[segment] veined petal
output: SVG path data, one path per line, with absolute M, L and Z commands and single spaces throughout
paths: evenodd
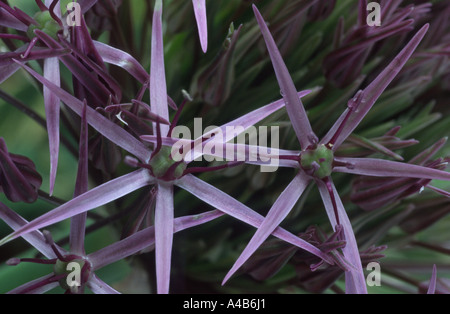
M 302 148 L 305 149 L 309 146 L 318 142 L 318 140 L 312 129 L 305 110 L 302 103 L 297 96 L 297 92 L 293 81 L 271 34 L 264 20 L 255 5 L 253 5 L 254 12 L 268 49 L 269 53 L 275 72 L 286 106 L 287 111 L 296 134 Z
M 292 209 L 310 182 L 310 178 L 305 173 L 300 171 L 277 199 L 252 238 L 231 269 L 225 277 L 222 283 L 223 284 L 240 268 L 281 223 Z
M 151 53 L 150 84 L 150 104 L 152 112 L 168 121 L 169 121 L 169 117 L 167 95 L 166 79 L 165 75 L 164 58 L 163 32 L 162 27 L 162 0 L 156 0 L 153 17 L 152 28 Z M 166 135 L 169 130 L 169 125 L 161 125 L 161 134 Z M 156 135 L 156 124 L 154 130 Z
M 213 142 L 205 141 L 203 142 L 185 139 L 162 137 L 161 142 L 162 145 L 171 147 L 175 153 L 182 147 L 185 155 L 180 157 L 186 162 L 190 163 L 200 156 L 207 156 L 219 161 L 223 160 L 243 162 L 255 165 L 268 165 L 292 168 L 299 168 L 298 161 L 278 158 L 282 155 L 295 157 L 300 155 L 299 151 L 282 150 L 277 148 L 259 146 L 242 144 L 228 143 L 224 143 L 221 141 Z M 156 135 L 143 135 L 140 139 L 156 144 L 158 140 Z
M 92 292 L 96 294 L 120 294 L 119 292 L 104 282 L 94 274 L 93 274 L 91 278 L 89 280 L 87 284 L 87 285 Z
M 42 294 L 49 291 L 54 288 L 59 287 L 59 282 L 52 280 L 55 274 L 51 273 L 44 276 L 26 283 L 8 292 L 7 294 Z
M 433 265 L 433 269 L 432 274 L 429 285 L 427 292 L 427 294 L 435 294 L 436 288 L 437 272 L 436 265 Z
M 356 240 L 351 223 L 345 209 L 333 183 L 330 178 L 331 185 L 333 190 L 335 201 L 340 222 L 344 229 L 346 245 L 342 250 L 346 259 L 354 266 L 346 273 L 346 293 L 351 294 L 367 294 L 366 282 Z M 337 220 L 335 216 L 333 204 L 330 194 L 325 183 L 320 180 L 316 180 L 326 211 L 333 228 L 337 225 Z
M 157 188 L 155 215 L 155 248 L 156 268 L 157 288 L 158 294 L 166 294 L 169 292 L 172 246 L 173 242 L 174 224 L 173 184 L 158 183 Z
M 264 217 L 225 193 L 205 182 L 189 174 L 176 181 L 176 185 L 177 185 L 205 202 L 229 215 L 254 227 L 259 228 L 264 221 Z M 314 246 L 283 229 L 281 227 L 277 227 L 272 234 L 277 237 L 298 247 L 328 262 L 332 263 L 327 255 Z
M 91 108 L 87 107 L 87 119 L 89 124 L 100 133 L 117 145 L 123 148 L 143 161 L 148 161 L 151 153 L 143 144 L 126 131 Z M 83 108 L 83 102 L 74 97 L 65 91 L 43 77 L 29 67 L 18 62 L 21 66 L 39 81 L 46 86 L 68 106 L 77 114 L 81 116 Z
M 20 67 L 18 64 L 12 63 L 11 64 L 1 65 L 0 68 L 0 84 L 2 83 L 10 77 L 21 68 Z
M 89 255 L 88 258 L 92 263 L 95 270 L 99 269 L 139 252 L 155 243 L 155 230 L 154 226 L 151 226 L 139 231 L 128 237 L 112 244 Z M 203 224 L 222 216 L 223 212 L 216 210 L 202 213 L 202 214 L 179 217 L 174 219 L 174 233 L 196 226 Z
M 140 169 L 105 183 L 77 197 L 28 223 L 0 241 L 0 246 L 18 237 L 22 236 L 38 229 L 43 228 L 79 214 L 101 206 L 113 201 L 138 189 L 154 182 L 154 179 L 150 175 L 146 169 Z
M 217 132 L 217 129 L 220 129 L 224 135 L 224 141 L 227 142 L 231 140 L 238 135 L 242 133 L 227 133 L 227 127 L 231 127 L 233 129 L 237 127 L 242 127 L 243 131 L 258 123 L 273 113 L 285 106 L 287 100 L 281 99 L 276 101 L 257 109 L 250 112 L 230 122 L 223 125 L 218 128 L 206 133 L 205 135 L 209 135 Z M 311 93 L 311 90 L 304 90 L 306 91 L 296 92 L 296 98 L 299 102 L 302 97 L 303 97 Z
M 149 75 L 138 61 L 129 54 L 121 50 L 115 48 L 103 43 L 94 40 L 94 45 L 102 59 L 105 63 L 109 63 L 120 67 L 124 69 L 140 82 L 144 83 L 148 81 L 150 77 Z
M 195 16 L 197 24 L 200 41 L 203 52 L 206 53 L 207 50 L 208 40 L 207 22 L 206 5 L 205 0 L 192 0 Z
M 89 181 L 88 168 L 89 159 L 88 154 L 88 126 L 86 116 L 87 103 L 85 100 L 83 111 L 81 117 L 80 139 L 79 148 L 79 155 L 77 175 L 75 186 L 74 197 L 76 197 L 88 191 L 88 185 Z M 71 221 L 70 232 L 70 251 L 75 254 L 84 255 L 85 251 L 84 247 L 87 213 L 85 212 L 73 217 Z
M 11 28 L 21 31 L 27 31 L 28 27 L 27 25 L 20 21 L 10 13 L 6 10 L 4 8 L 0 8 L 0 26 Z
M 62 63 L 67 67 L 77 80 L 81 84 L 90 92 L 95 99 L 97 107 L 100 107 L 107 103 L 108 99 L 112 94 L 114 101 L 120 101 L 102 82 L 97 79 L 97 74 L 101 76 L 106 82 L 110 83 L 111 79 L 107 73 L 103 71 L 103 72 L 95 66 L 92 67 L 92 72 L 78 59 L 74 55 L 70 54 L 71 55 L 63 55 L 59 57 Z M 67 48 L 71 46 L 67 45 L 62 45 L 50 36 L 47 34 L 39 30 L 35 30 L 34 32 L 39 39 L 46 44 L 49 48 L 58 49 Z M 88 60 L 88 58 L 84 61 Z
M 334 167 L 333 172 L 339 172 L 380 177 L 392 177 L 413 178 L 450 181 L 450 173 L 448 172 L 422 166 L 407 163 L 373 158 L 354 158 L 336 157 L 334 160 L 339 163 L 345 164 L 348 166 L 340 166 Z
M 23 236 L 23 238 L 41 253 L 47 258 L 51 259 L 56 257 L 52 249 L 46 242 L 44 237 L 40 231 L 35 231 Z M 0 219 L 2 220 L 10 227 L 14 230 L 17 230 L 26 225 L 29 222 L 8 207 L 0 202 Z
M 50 180 L 49 194 L 52 195 L 56 178 L 58 162 L 60 137 L 59 136 L 60 106 L 60 100 L 49 88 L 44 85 L 43 90 L 43 94 L 45 107 L 47 127 L 50 155 L 50 175 L 49 182 Z M 53 57 L 44 60 L 44 77 L 58 87 L 60 87 L 60 71 L 58 58 Z
M 354 107 L 346 109 L 327 134 L 321 141 L 321 144 L 328 144 L 329 141 L 334 138 L 333 149 L 335 151 L 356 128 L 366 115 L 387 87 L 397 75 L 409 59 L 425 35 L 429 27 L 429 24 L 425 24 L 417 33 L 398 55 L 393 60 L 378 76 L 374 81 L 355 97 L 357 103 L 353 103 Z
M 195 140 L 190 140 L 174 138 L 162 137 L 162 144 L 168 146 L 172 146 L 176 143 L 186 145 L 186 147 L 194 147 L 194 150 L 192 154 L 186 154 L 185 162 L 190 162 L 204 155 L 204 149 L 195 149 L 195 145 L 207 145 L 207 143 L 213 140 L 218 142 L 222 140 L 224 146 L 222 152 L 226 152 L 228 149 L 233 148 L 232 144 L 226 143 L 247 130 L 252 126 L 260 122 L 271 114 L 285 106 L 284 99 L 279 100 L 252 111 L 234 120 L 203 134 L 203 135 Z M 152 135 L 145 135 L 140 137 L 141 139 L 149 142 L 156 143 L 156 136 Z M 296 93 L 299 98 L 306 96 L 312 91 L 306 90 Z M 248 152 L 249 146 L 238 146 L 240 148 L 236 151 L 243 152 Z M 212 134 L 222 134 L 222 139 L 217 139 L 217 137 L 212 137 Z M 283 151 L 279 150 L 279 154 L 291 154 L 287 151 Z M 244 160 L 248 160 L 248 155 L 244 156 L 236 156 L 239 157 L 244 157 Z M 216 156 L 219 157 L 225 158 L 225 156 Z M 205 141 L 201 139 L 205 137 Z

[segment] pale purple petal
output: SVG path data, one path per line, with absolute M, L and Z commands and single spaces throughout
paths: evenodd
M 289 213 L 303 193 L 310 181 L 310 177 L 300 171 L 277 199 L 252 238 L 233 266 L 225 277 L 222 283 L 223 284 L 242 266 L 259 247 L 272 233 L 276 229 Z
M 50 159 L 50 173 L 49 182 L 50 180 L 49 194 L 52 195 L 56 178 L 58 162 L 60 137 L 59 136 L 60 108 L 60 100 L 48 87 L 44 86 L 43 89 L 43 94 L 45 107 L 48 137 L 49 141 Z M 60 87 L 60 71 L 58 58 L 49 58 L 44 60 L 44 77 L 58 87 Z
M 48 226 L 79 214 L 104 205 L 132 192 L 138 189 L 153 183 L 154 179 L 150 175 L 146 169 L 141 169 L 107 182 L 83 194 L 39 217 L 22 227 L 0 241 L 0 246 L 18 237 Z
M 327 144 L 335 136 L 333 150 L 336 150 L 355 129 L 367 114 L 383 92 L 397 75 L 409 59 L 425 35 L 430 25 L 426 24 L 417 33 L 398 55 L 393 60 L 378 76 L 374 81 L 363 90 L 358 99 L 358 103 L 353 104 L 357 108 L 347 108 L 327 134 L 321 141 L 322 144 Z
M 208 44 L 207 18 L 206 9 L 206 5 L 205 0 L 192 0 L 195 16 L 197 24 L 200 41 L 203 52 L 206 53 Z
M 149 247 L 155 243 L 155 233 L 154 226 L 150 226 L 120 241 L 114 243 L 89 255 L 88 258 L 93 265 L 94 271 L 137 253 Z M 211 211 L 195 215 L 186 216 L 175 218 L 174 223 L 174 233 L 193 227 L 206 223 L 219 217 L 223 216 L 223 212 L 216 210 Z
M 450 198 L 450 192 L 446 191 L 430 185 L 427 185 L 427 188 L 431 189 L 431 190 L 448 198 Z
M 88 191 L 89 176 L 88 171 L 89 158 L 88 153 L 88 127 L 86 115 L 87 104 L 85 100 L 83 111 L 81 117 L 80 137 L 79 150 L 79 155 L 77 175 L 75 186 L 74 197 L 76 197 Z M 75 216 L 71 219 L 70 234 L 70 251 L 75 254 L 83 255 L 85 254 L 84 245 L 87 213 L 85 212 Z
M 422 166 L 407 163 L 373 158 L 355 158 L 337 157 L 333 160 L 339 164 L 344 164 L 347 166 L 337 166 L 332 170 L 335 172 L 339 172 L 378 177 L 392 177 L 413 178 L 450 181 L 450 173 L 448 172 Z
M 427 294 L 435 294 L 436 288 L 437 272 L 436 265 L 433 265 L 432 277 L 431 277 L 429 285 L 427 292 Z
M 48 259 L 52 259 L 56 257 L 53 251 L 46 241 L 44 237 L 40 231 L 35 231 L 30 233 L 23 236 L 23 238 L 41 253 Z M 7 225 L 15 231 L 26 225 L 29 222 L 23 218 L 7 206 L 0 202 L 0 219 L 4 221 Z
M 190 162 L 204 155 L 204 150 L 200 149 L 199 145 L 204 146 L 211 140 L 217 141 L 228 142 L 251 127 L 264 119 L 273 113 L 285 106 L 284 99 L 279 100 L 252 111 L 234 120 L 203 134 L 199 138 L 195 139 L 196 142 L 183 139 L 162 137 L 162 144 L 168 146 L 172 146 L 176 143 L 185 145 L 190 148 L 194 146 L 190 144 L 195 144 L 197 149 L 194 147 L 192 154 L 186 154 L 185 162 Z M 156 143 L 156 135 L 145 135 L 140 137 L 141 139 L 149 142 Z M 298 98 L 301 98 L 307 95 L 312 91 L 306 90 L 297 93 Z M 231 151 L 233 144 L 224 144 L 223 147 L 222 152 L 226 152 L 227 150 Z M 237 152 L 248 152 L 248 147 L 236 149 Z M 216 136 L 212 139 L 208 139 L 213 134 L 222 134 L 222 139 Z M 285 155 L 289 155 L 290 151 L 285 151 L 279 150 L 279 154 Z M 242 160 L 249 160 L 248 155 L 244 157 L 239 155 L 240 158 L 245 158 Z M 215 156 L 225 158 L 224 156 L 214 155 Z M 202 142 L 202 137 L 207 139 Z
M 225 193 L 192 175 L 187 175 L 176 181 L 176 185 L 177 185 L 210 205 L 233 217 L 254 227 L 259 228 L 264 221 L 264 217 Z M 327 255 L 314 246 L 283 229 L 281 227 L 277 227 L 272 234 L 277 237 L 298 247 L 328 262 L 332 263 Z
M 174 214 L 173 191 L 173 184 L 158 183 L 157 188 L 155 215 L 155 250 L 156 266 L 157 292 L 160 294 L 167 294 L 169 291 L 171 264 L 171 259 L 174 228 Z
M 102 59 L 105 63 L 109 63 L 115 65 L 124 69 L 140 82 L 143 83 L 148 82 L 150 76 L 136 59 L 129 54 L 121 50 L 115 48 L 103 43 L 94 40 L 94 45 Z
M 257 109 L 219 127 L 210 131 L 205 134 L 206 136 L 213 133 L 217 132 L 217 129 L 221 129 L 220 130 L 224 136 L 224 142 L 227 142 L 243 132 L 227 134 L 227 127 L 235 128 L 238 127 L 242 127 L 243 131 L 258 123 L 273 113 L 285 106 L 285 99 L 281 99 L 276 101 Z M 311 93 L 311 90 L 307 90 L 296 93 L 296 99 L 300 100 L 303 97 Z
M 284 150 L 275 148 L 242 144 L 226 143 L 222 141 L 212 142 L 206 141 L 202 143 L 192 140 L 173 138 L 161 137 L 161 145 L 172 147 L 175 153 L 180 147 L 184 147 L 184 156 L 180 158 L 189 163 L 200 156 L 206 155 L 212 157 L 218 161 L 241 161 L 249 164 L 258 165 L 268 165 L 293 168 L 299 168 L 299 161 L 278 158 L 280 155 L 287 156 L 299 156 L 301 152 L 297 151 Z M 140 138 L 156 145 L 158 140 L 156 135 L 145 135 Z M 213 145 L 215 149 L 210 149 Z M 193 151 L 190 150 L 194 147 Z
M 297 90 L 279 51 L 273 38 L 264 20 L 255 5 L 253 5 L 254 12 L 268 49 L 278 82 L 286 105 L 286 109 L 302 149 L 306 149 L 310 145 L 317 143 L 318 140 L 312 129 L 305 110 L 302 103 L 297 96 Z
M 23 23 L 6 10 L 4 8 L 0 8 L 0 26 L 11 28 L 21 31 L 27 31 L 28 27 Z
M 126 131 L 111 121 L 104 117 L 93 109 L 89 107 L 87 109 L 87 119 L 89 124 L 100 133 L 117 145 L 123 148 L 143 161 L 148 161 L 151 154 L 149 149 L 145 147 L 142 143 Z M 46 86 L 68 106 L 77 114 L 81 116 L 83 108 L 83 102 L 77 99 L 62 89 L 55 85 L 27 66 L 20 63 L 19 64 L 39 81 Z
M 88 287 L 93 293 L 98 294 L 120 294 L 119 292 L 104 282 L 94 274 L 93 274 L 91 278 L 89 280 L 87 284 Z
M 56 281 L 52 281 L 54 274 L 52 273 L 47 275 L 46 275 L 37 279 L 30 281 L 20 286 L 15 288 L 7 293 L 8 294 L 43 294 L 59 286 L 59 283 Z M 48 283 L 43 285 L 40 284 L 46 281 L 48 281 Z
M 1 65 L 0 68 L 0 84 L 2 83 L 10 77 L 16 72 L 20 69 L 20 66 L 17 64 L 13 63 L 11 64 Z
M 345 209 L 333 183 L 331 181 L 331 184 L 336 202 L 337 210 L 339 216 L 340 224 L 343 226 L 346 243 L 346 247 L 342 249 L 344 256 L 348 262 L 352 264 L 352 269 L 345 273 L 346 277 L 346 293 L 351 294 L 367 294 L 367 288 L 358 247 L 351 223 Z M 334 209 L 331 197 L 326 185 L 322 180 L 316 180 L 318 187 L 331 224 L 334 229 L 337 224 L 337 220 L 335 216 Z
M 155 4 L 152 27 L 151 54 L 150 83 L 150 101 L 151 111 L 169 122 L 169 117 L 167 95 L 166 79 L 165 75 L 164 58 L 163 29 L 162 31 L 162 0 L 156 0 Z M 169 129 L 169 125 L 161 125 L 161 135 L 167 135 Z M 155 135 L 156 133 L 156 124 L 155 126 Z
M 75 49 L 73 49 L 73 54 L 63 55 L 59 57 L 60 61 L 66 66 L 79 83 L 83 85 L 91 94 L 94 97 L 97 104 L 105 104 L 112 95 L 114 101 L 119 101 L 120 97 L 121 91 L 118 85 L 107 72 L 100 68 L 97 64 Z M 64 41 L 57 41 L 53 38 L 44 32 L 36 29 L 34 32 L 37 38 L 50 48 L 55 49 L 69 48 L 72 46 Z M 108 89 L 106 85 L 99 80 L 98 75 L 114 90 L 114 94 Z M 84 66 L 80 59 L 88 65 Z M 91 67 L 89 70 L 87 66 Z

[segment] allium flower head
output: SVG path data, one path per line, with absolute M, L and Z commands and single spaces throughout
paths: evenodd
M 370 25 L 367 1 L 264 1 L 257 5 L 245 1 L 79 0 L 66 8 L 57 0 L 34 0 L 18 8 L 0 0 L 0 98 L 12 108 L 5 106 L 0 132 L 11 129 L 11 134 L 0 138 L 0 208 L 0 219 L 13 231 L 1 229 L 0 249 L 8 270 L 21 272 L 26 263 L 45 264 L 49 273 L 24 280 L 9 293 L 44 293 L 58 286 L 66 293 L 120 293 L 123 287 L 107 279 L 105 266 L 133 264 L 133 273 L 147 272 L 150 291 L 162 294 L 173 292 L 305 292 L 366 293 L 371 290 L 365 267 L 382 264 L 383 285 L 403 291 L 434 294 L 448 291 L 443 254 L 448 255 L 445 224 L 449 210 L 447 138 L 448 124 L 445 78 L 450 74 L 448 4 L 444 1 L 414 3 L 398 0 L 379 2 L 382 24 Z M 22 129 L 16 109 L 45 129 L 47 152 L 42 155 L 39 134 L 32 124 Z M 434 252 L 424 264 L 404 248 Z M 413 280 L 403 274 L 409 269 L 427 275 Z M 17 144 L 23 145 L 30 158 L 12 153 Z M 49 170 L 42 171 L 42 156 L 49 155 Z M 17 245 L 12 256 L 4 244 L 21 237 L 9 245 Z M 96 235 L 101 227 L 115 236 Z M 21 250 L 26 241 L 36 252 Z M 422 237 L 432 227 L 439 231 Z M 65 19 L 76 14 L 75 24 Z M 43 200 L 51 209 L 41 206 Z

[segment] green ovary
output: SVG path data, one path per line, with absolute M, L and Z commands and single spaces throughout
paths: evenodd
M 68 267 L 70 263 L 78 263 L 79 267 L 79 270 L 81 270 L 86 262 L 82 259 L 76 259 L 69 262 L 65 262 L 60 260 L 57 260 L 54 266 L 54 274 L 57 275 L 61 275 L 65 274 L 66 276 L 59 280 L 59 283 L 62 288 L 66 290 L 70 289 L 69 285 L 67 283 L 67 276 L 73 271 L 69 266 L 69 270 Z
M 321 179 L 331 175 L 332 171 L 332 165 L 334 157 L 333 151 L 329 149 L 323 144 L 317 146 L 316 150 L 308 150 L 301 154 L 301 165 L 303 169 L 308 170 L 314 169 L 313 164 L 315 163 L 320 167 L 314 171 L 313 175 Z
M 35 29 L 38 29 L 55 39 L 57 39 L 57 32 L 61 29 L 59 25 L 51 16 L 48 10 L 43 12 L 37 12 L 34 17 L 34 21 L 38 22 L 39 26 L 38 26 L 32 24 L 28 27 L 27 34 L 29 38 L 31 38 L 35 37 L 34 32 Z
M 169 169 L 176 163 L 171 157 L 171 147 L 162 147 L 158 153 L 150 160 L 149 164 L 155 177 L 160 178 L 170 179 L 174 180 L 180 178 L 183 174 L 186 168 L 186 164 L 183 162 L 177 165 L 173 171 L 173 174 L 168 174 Z M 166 178 L 166 174 L 170 176 L 169 178 Z

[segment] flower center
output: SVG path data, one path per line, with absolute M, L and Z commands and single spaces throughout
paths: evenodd
M 67 258 L 63 260 L 57 259 L 53 267 L 55 276 L 58 277 L 62 277 L 58 282 L 63 289 L 67 291 L 74 293 L 78 292 L 78 289 L 88 281 L 91 274 L 92 267 L 89 262 L 82 258 L 73 256 L 73 259 Z
M 333 151 L 322 144 L 320 144 L 314 149 L 307 150 L 301 154 L 300 165 L 305 171 L 311 175 L 322 179 L 331 175 L 332 171 L 332 165 L 334 157 Z
M 168 181 L 176 180 L 182 176 L 187 166 L 184 161 L 174 161 L 171 157 L 171 147 L 163 146 L 151 159 L 149 163 L 154 176 L 160 179 Z

